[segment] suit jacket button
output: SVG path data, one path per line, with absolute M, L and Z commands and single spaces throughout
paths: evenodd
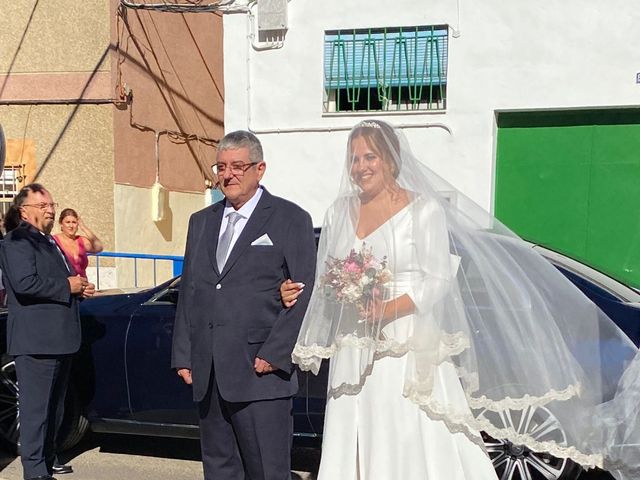
M 213 328 L 213 324 L 212 323 L 208 323 L 208 328 L 212 329 Z
M 222 285 L 221 284 L 217 284 L 215 288 L 218 290 L 222 288 Z

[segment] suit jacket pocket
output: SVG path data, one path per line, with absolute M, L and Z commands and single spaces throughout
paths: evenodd
M 270 333 L 271 329 L 270 327 L 264 327 L 260 328 L 248 328 L 248 343 L 252 344 L 253 343 L 261 343 L 265 342 L 268 337 Z

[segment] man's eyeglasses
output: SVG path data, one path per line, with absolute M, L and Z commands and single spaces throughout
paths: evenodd
M 53 203 L 49 203 L 41 202 L 43 203 L 33 204 L 24 204 L 20 206 L 23 207 L 34 207 L 44 211 L 48 208 L 55 209 L 59 206 L 59 204 L 54 202 Z
M 238 176 L 243 176 L 247 170 L 258 163 L 233 163 L 229 165 L 222 163 L 218 163 L 211 166 L 214 173 L 219 176 L 224 175 L 225 171 L 230 171 L 233 175 Z

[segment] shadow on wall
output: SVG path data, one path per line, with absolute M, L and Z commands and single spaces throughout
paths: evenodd
M 165 129 L 161 130 L 153 125 L 155 118 L 147 118 L 142 111 L 143 119 L 134 119 L 133 114 L 134 97 L 129 99 L 130 113 L 129 126 L 141 131 L 160 133 L 169 133 L 169 139 L 175 143 L 180 143 L 186 146 L 205 180 L 214 181 L 208 162 L 203 157 L 200 146 L 216 147 L 218 139 L 210 138 L 207 132 L 214 128 L 223 126 L 223 120 L 191 98 L 194 90 L 201 90 L 208 77 L 212 85 L 211 92 L 218 102 L 223 102 L 222 89 L 205 57 L 195 34 L 186 18 L 182 15 L 183 27 L 181 32 L 184 45 L 182 51 L 178 52 L 173 44 L 165 39 L 170 37 L 169 31 L 177 35 L 176 23 L 168 24 L 159 20 L 163 14 L 131 11 L 121 5 L 117 12 L 117 44 L 116 75 L 120 82 L 128 76 L 133 78 L 142 71 L 148 79 L 154 83 L 156 88 L 143 90 L 139 100 L 143 102 L 151 100 L 166 107 L 166 112 L 175 124 L 172 131 Z M 180 68 L 180 61 L 185 55 L 200 60 L 189 64 L 188 72 Z M 194 72 L 202 69 L 206 72 L 195 81 L 191 78 Z M 152 91 L 157 98 L 150 96 Z M 199 148 L 194 148 L 193 141 Z
M 7 70 L 5 78 L 3 83 L 0 89 L 0 98 L 1 98 L 6 86 L 6 84 L 12 74 L 14 65 L 30 28 L 32 22 L 40 0 L 36 0 L 34 4 L 28 20 L 26 25 L 23 31 L 21 38 Z

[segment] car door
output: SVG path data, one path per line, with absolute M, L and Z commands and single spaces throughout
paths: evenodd
M 142 422 L 185 425 L 197 425 L 197 412 L 193 403 L 191 387 L 186 385 L 171 367 L 171 351 L 174 322 L 180 283 L 178 279 L 159 291 L 147 301 L 140 305 L 132 316 L 126 344 L 126 354 L 127 376 L 130 394 L 130 402 L 134 420 Z
M 86 414 L 92 422 L 106 419 L 131 420 L 131 413 L 126 378 L 125 352 L 126 338 L 132 312 L 137 308 L 136 300 L 124 295 L 100 295 L 83 302 L 80 307 L 82 327 L 82 345 L 74 360 L 71 387 L 76 389 L 86 404 Z
M 298 446 L 320 447 L 323 429 L 327 387 L 328 368 L 329 360 L 324 360 L 317 376 L 311 372 L 298 370 L 299 390 L 297 394 L 294 398 L 294 437 Z
M 540 246 L 533 247 L 548 260 L 605 313 L 611 318 L 622 331 L 634 342 L 636 346 L 640 346 L 640 292 L 633 288 L 615 279 L 608 276 L 589 266 L 558 253 Z

